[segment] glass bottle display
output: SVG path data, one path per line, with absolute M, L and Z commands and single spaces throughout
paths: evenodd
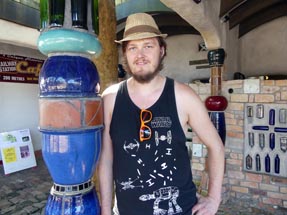
M 87 0 L 71 0 L 71 8 L 72 22 L 72 26 L 78 28 L 82 28 L 87 30 Z
M 59 27 L 63 26 L 64 21 L 65 5 L 65 0 L 49 0 L 49 4 L 50 18 L 50 27 Z
M 287 112 L 286 103 L 278 104 L 246 103 L 244 109 L 245 110 L 244 117 L 244 170 L 258 174 L 262 173 L 273 176 L 287 178 L 287 171 L 285 159 L 287 152 Z M 253 163 L 252 169 L 247 161 L 249 157 L 247 156 L 251 156 Z

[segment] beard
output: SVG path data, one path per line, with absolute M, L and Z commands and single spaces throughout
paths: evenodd
M 148 83 L 152 80 L 153 80 L 154 77 L 158 75 L 161 69 L 159 67 L 161 66 L 159 65 L 154 72 L 153 72 L 146 74 L 143 75 L 139 74 L 132 74 L 131 72 L 131 75 L 137 82 L 142 83 Z
M 156 77 L 163 68 L 163 62 L 162 64 L 163 57 L 160 61 L 159 64 L 156 69 L 152 72 L 143 75 L 141 74 L 136 74 L 132 73 L 130 68 L 127 62 L 127 58 L 125 56 L 123 59 L 123 67 L 126 72 L 128 72 L 130 76 L 134 78 L 137 82 L 144 84 L 144 83 L 148 83 Z

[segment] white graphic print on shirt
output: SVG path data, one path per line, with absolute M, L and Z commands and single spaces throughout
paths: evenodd
M 152 187 L 157 184 L 156 188 L 152 193 L 144 194 L 139 197 L 139 201 L 148 201 L 153 200 L 153 215 L 171 215 L 181 213 L 182 211 L 181 207 L 177 204 L 177 199 L 179 195 L 179 188 L 172 186 L 168 186 L 169 182 L 173 182 L 173 175 L 177 168 L 174 164 L 176 159 L 173 153 L 172 140 L 172 133 L 169 129 L 172 124 L 170 117 L 154 117 L 151 122 L 152 131 L 154 132 L 154 140 L 155 146 L 151 148 L 151 143 L 142 142 L 140 143 L 135 138 L 131 141 L 125 141 L 123 145 L 123 150 L 137 162 L 136 176 L 135 178 L 129 178 L 125 181 L 117 182 L 123 192 L 126 190 L 139 188 L 142 189 L 146 187 Z M 138 154 L 140 147 L 144 147 L 143 150 L 153 150 L 153 157 L 149 157 L 149 159 L 153 159 L 153 167 L 149 166 L 147 162 Z M 159 133 L 158 128 L 167 128 L 167 132 L 163 134 Z M 159 207 L 160 203 L 164 203 L 166 201 L 167 210 Z M 141 174 L 145 171 L 145 175 Z

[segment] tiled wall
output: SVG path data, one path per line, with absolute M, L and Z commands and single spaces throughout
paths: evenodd
M 246 103 L 251 104 L 255 103 L 272 105 L 273 104 L 286 104 L 287 109 L 287 80 L 269 80 L 247 79 L 245 80 L 238 80 L 224 81 L 222 87 L 223 94 L 227 99 L 229 103 L 225 112 L 226 124 L 225 158 L 226 162 L 225 174 L 222 197 L 224 202 L 230 198 L 235 198 L 238 200 L 243 200 L 267 209 L 271 211 L 277 208 L 287 208 L 287 181 L 286 177 L 271 176 L 266 174 L 248 172 L 244 170 L 244 148 L 245 142 L 244 121 L 246 116 L 244 112 Z M 207 156 L 206 148 L 203 147 L 203 152 L 201 157 L 192 156 L 192 160 L 194 179 L 199 181 L 205 176 L 204 171 L 206 169 L 205 158 Z M 203 101 L 210 95 L 210 84 L 196 83 L 198 84 L 189 84 L 200 96 Z M 193 133 L 193 143 L 199 143 L 201 142 Z M 287 153 L 283 155 L 286 162 Z M 286 168 L 287 162 L 284 166 Z

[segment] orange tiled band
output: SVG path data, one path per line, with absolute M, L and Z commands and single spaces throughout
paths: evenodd
M 40 116 L 39 123 L 40 129 L 74 129 L 91 128 L 98 127 L 103 125 L 103 116 L 102 101 L 100 97 L 95 98 L 77 98 L 73 99 L 69 98 L 39 98 L 39 108 Z

